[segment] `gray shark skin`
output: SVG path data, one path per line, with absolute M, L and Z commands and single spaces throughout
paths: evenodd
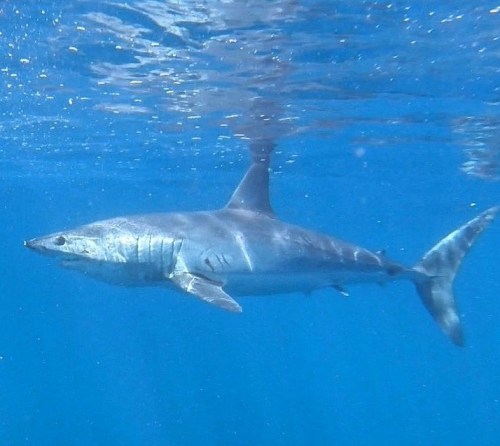
M 129 286 L 171 286 L 231 312 L 242 312 L 241 306 L 231 296 L 266 295 L 301 291 L 307 293 L 316 289 L 331 287 L 347 296 L 345 286 L 352 283 L 372 282 L 381 284 L 397 280 L 409 280 L 413 282 L 424 305 L 446 335 L 457 345 L 463 345 L 463 336 L 452 290 L 452 283 L 463 258 L 478 236 L 494 218 L 500 207 L 492 207 L 447 236 L 425 254 L 415 266 L 407 267 L 388 259 L 382 255 L 328 236 L 280 221 L 274 215 L 269 200 L 269 173 L 270 149 L 254 154 L 251 165 L 225 208 L 213 211 L 185 213 L 164 213 L 113 218 L 26 241 L 24 245 L 40 253 L 58 257 L 62 266 L 111 283 Z

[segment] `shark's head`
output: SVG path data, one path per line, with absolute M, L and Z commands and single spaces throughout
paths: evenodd
M 81 272 L 85 274 L 110 283 L 129 285 L 141 284 L 146 280 L 157 280 L 164 279 L 163 272 L 171 267 L 173 253 L 172 240 L 163 236 L 152 236 L 150 227 L 146 227 L 140 218 L 136 219 L 124 217 L 101 221 L 78 227 L 71 230 L 59 232 L 24 242 L 25 246 L 41 254 L 57 258 L 63 267 Z
M 64 267 L 66 262 L 89 261 L 106 261 L 108 257 L 106 246 L 107 233 L 102 226 L 94 224 L 84 226 L 71 230 L 54 233 L 49 235 L 23 242 L 25 246 L 41 254 L 59 258 Z
M 137 246 L 137 239 L 126 225 L 118 219 L 89 224 L 67 231 L 59 232 L 24 242 L 25 246 L 41 254 L 58 258 L 61 266 L 99 276 L 103 274 L 107 276 L 106 269 L 119 267 L 129 263 L 136 254 Z

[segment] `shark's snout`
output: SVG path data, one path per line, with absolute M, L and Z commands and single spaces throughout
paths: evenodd
M 33 240 L 25 240 L 23 244 L 24 244 L 24 246 L 30 249 L 37 249 L 36 243 L 36 239 L 31 239 Z
M 32 251 L 44 252 L 48 251 L 48 249 L 43 242 L 43 240 L 36 238 L 33 239 L 24 241 L 24 246 L 27 246 L 25 247 L 34 250 Z

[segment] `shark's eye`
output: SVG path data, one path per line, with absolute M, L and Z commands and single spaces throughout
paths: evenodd
M 59 236 L 55 239 L 55 243 L 57 246 L 61 246 L 65 244 L 66 242 L 66 241 L 65 237 L 61 236 Z

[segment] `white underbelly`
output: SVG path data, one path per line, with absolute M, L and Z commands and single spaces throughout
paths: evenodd
M 274 274 L 270 275 L 252 274 L 231 275 L 223 280 L 225 292 L 233 296 L 258 295 L 283 294 L 297 292 L 302 292 L 307 293 L 314 290 L 334 286 L 341 286 L 345 284 L 360 282 L 385 282 L 389 277 L 376 276 L 371 274 L 359 274 L 355 275 L 347 273 L 338 274 L 314 273 L 308 274 Z

